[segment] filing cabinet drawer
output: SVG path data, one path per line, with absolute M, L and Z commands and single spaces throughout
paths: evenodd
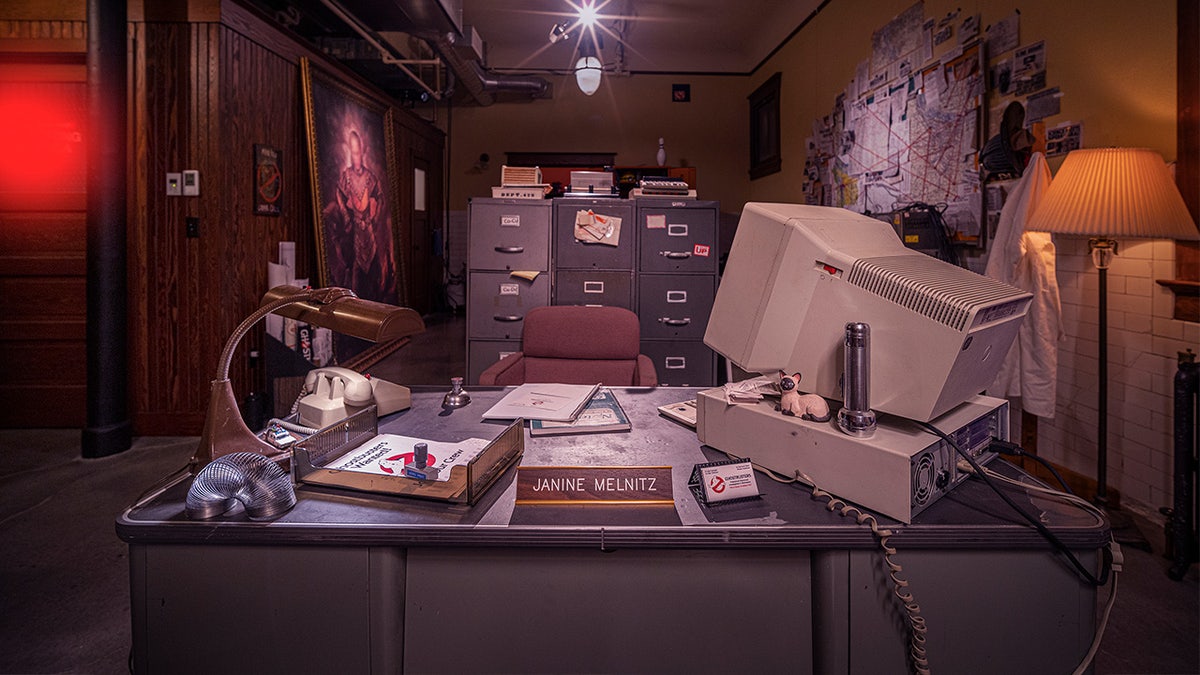
M 478 384 L 480 374 L 489 367 L 498 361 L 504 356 L 521 350 L 521 342 L 517 340 L 499 341 L 485 341 L 471 340 L 468 346 L 468 376 L 467 383 L 473 385 Z
M 652 341 L 642 340 L 641 345 L 641 353 L 649 357 L 653 362 L 660 385 L 675 386 L 715 386 L 715 354 L 701 341 Z
M 470 204 L 469 263 L 470 269 L 549 271 L 551 202 L 547 201 L 523 200 L 473 199 Z
M 532 308 L 548 305 L 550 296 L 549 274 L 540 274 L 533 282 L 513 277 L 503 272 L 472 272 L 470 276 L 467 329 L 469 338 L 520 339 L 522 333 L 524 316 Z
M 642 339 L 703 339 L 715 296 L 716 277 L 709 275 L 685 275 L 643 274 L 639 276 L 638 307 Z
M 632 310 L 634 306 L 633 285 L 633 273 L 628 271 L 572 270 L 559 269 L 555 275 L 554 305 L 600 305 L 620 307 Z
M 637 211 L 637 228 L 639 239 L 640 271 L 647 272 L 712 273 L 717 271 L 718 256 L 717 235 L 717 211 L 715 207 L 702 205 L 716 202 L 700 202 L 695 206 L 682 208 L 675 205 L 682 202 L 670 202 L 639 200 Z M 661 209 L 657 204 L 665 204 Z
M 583 268 L 617 270 L 632 270 L 634 266 L 634 252 L 637 238 L 635 225 L 633 221 L 634 209 L 629 204 L 610 199 L 591 199 L 566 198 L 554 200 L 554 224 L 555 268 Z M 601 218 L 615 217 L 621 220 L 616 247 L 595 241 L 586 243 L 575 238 L 575 225 L 577 212 L 589 210 Z M 603 236 L 606 231 L 604 223 L 599 223 L 591 230 L 597 236 Z

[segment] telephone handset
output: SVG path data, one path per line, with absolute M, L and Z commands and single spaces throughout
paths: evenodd
M 411 395 L 408 388 L 361 374 L 349 369 L 338 367 L 326 367 L 313 370 L 306 375 L 298 410 L 301 425 L 320 429 L 335 423 L 360 409 L 372 404 L 377 405 L 377 414 L 381 417 L 411 406 Z

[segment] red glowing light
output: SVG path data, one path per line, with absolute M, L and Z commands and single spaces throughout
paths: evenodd
M 86 174 L 82 129 L 85 112 L 82 86 L 46 85 L 27 85 L 0 88 L 0 192 L 83 192 Z

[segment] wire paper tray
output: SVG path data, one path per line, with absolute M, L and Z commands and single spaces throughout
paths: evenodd
M 292 465 L 296 482 L 368 492 L 468 504 L 474 504 L 509 467 L 517 463 L 523 454 L 524 444 L 523 419 L 517 419 L 495 438 L 469 464 L 453 466 L 448 481 L 420 480 L 405 477 L 325 468 L 327 464 L 378 435 L 378 426 L 375 406 L 371 406 L 295 444 Z

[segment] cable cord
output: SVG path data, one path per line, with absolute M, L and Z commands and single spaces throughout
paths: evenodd
M 1103 512 L 1097 507 L 1083 499 L 1073 494 L 1014 479 L 997 472 L 987 467 L 983 467 L 983 471 L 988 477 L 1024 490 L 1037 493 L 1051 499 L 1057 500 L 1075 506 L 1100 518 L 1104 517 Z M 960 459 L 959 468 L 963 472 L 974 474 L 974 469 Z
M 1074 492 L 1054 466 L 1043 458 L 1035 454 L 1024 451 L 1020 445 L 1006 441 L 1003 441 L 993 436 L 990 448 L 995 450 L 1003 455 L 1009 455 L 1032 459 L 1048 470 L 1062 487 L 1064 492 L 1074 495 Z
M 930 675 L 927 648 L 927 625 L 920 608 L 908 586 L 909 582 L 900 576 L 903 568 L 891 558 L 898 552 L 888 541 L 894 533 L 889 529 L 881 528 L 873 515 L 863 511 L 830 493 L 819 488 L 810 477 L 798 470 L 794 477 L 788 477 L 766 467 L 750 462 L 753 467 L 775 481 L 786 484 L 805 483 L 810 487 L 813 498 L 826 500 L 826 510 L 836 511 L 842 516 L 855 519 L 858 524 L 866 524 L 878 540 L 893 588 L 893 593 L 902 603 L 909 626 L 910 643 L 909 652 L 914 672 L 918 675 Z M 722 451 L 730 460 L 747 461 L 727 451 Z
M 1038 519 L 1023 509 L 995 484 L 973 457 L 964 451 L 953 438 L 930 423 L 917 421 L 916 423 L 948 443 L 971 467 L 976 475 L 1018 514 L 1035 528 L 1052 546 L 1056 551 L 1062 554 L 1082 579 L 1095 588 L 1107 584 L 1109 569 L 1108 560 L 1102 567 L 1102 574 L 1098 577 L 1092 574 L 1079 560 L 1069 548 Z
M 1083 660 L 1072 673 L 1072 675 L 1082 675 L 1092 663 L 1099 649 L 1109 618 L 1117 597 L 1117 583 L 1119 575 L 1119 567 L 1115 564 L 1111 577 L 1112 584 L 1109 598 L 1106 604 L 1093 641 Z M 1119 550 L 1119 546 L 1115 541 L 1110 544 Z
M 1109 618 L 1117 597 L 1117 580 L 1123 565 L 1123 555 L 1119 546 L 1114 540 L 1109 543 L 1109 549 L 1111 556 L 1111 585 L 1110 594 L 1089 650 L 1074 671 L 1072 675 L 1082 675 L 1093 662 L 1103 638 Z M 1076 495 L 1033 484 L 1022 482 L 984 467 L 982 472 L 990 478 L 1030 492 L 1035 493 L 1073 505 L 1100 518 L 1104 517 L 1103 512 L 1094 505 Z M 961 460 L 958 467 L 965 472 L 975 474 L 975 469 Z
M 930 671 L 926 646 L 927 642 L 927 625 L 920 608 L 909 588 L 909 582 L 899 575 L 903 570 L 902 566 L 891 558 L 898 552 L 889 542 L 890 537 L 894 534 L 892 530 L 880 527 L 874 515 L 863 511 L 830 493 L 819 488 L 811 478 L 797 470 L 796 477 L 811 486 L 811 493 L 814 498 L 827 500 L 826 508 L 843 516 L 855 519 L 858 524 L 866 524 L 876 537 L 883 552 L 883 559 L 893 586 L 893 594 L 900 600 L 905 611 L 909 626 L 910 638 L 909 655 L 911 659 L 914 672 L 920 675 L 929 675 Z

